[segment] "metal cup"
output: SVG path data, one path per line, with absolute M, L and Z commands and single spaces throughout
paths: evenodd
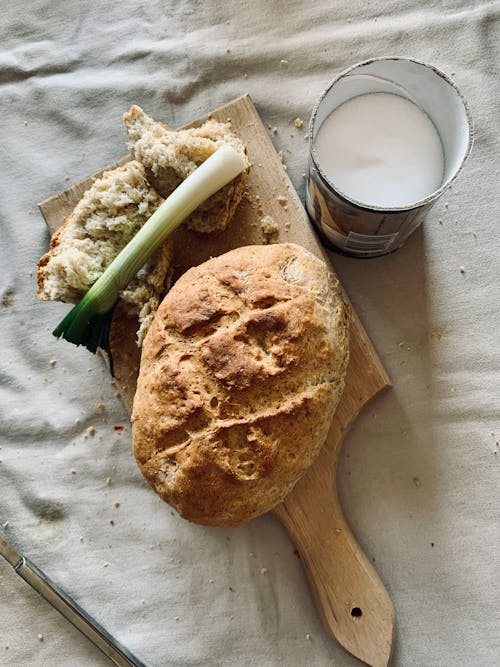
M 434 67 L 410 58 L 400 57 L 373 58 L 357 64 L 342 72 L 323 93 L 314 108 L 309 127 L 310 150 L 306 200 L 307 211 L 326 246 L 356 257 L 374 257 L 389 253 L 399 248 L 423 221 L 429 210 L 449 186 L 461 170 L 471 150 L 473 139 L 472 118 L 465 99 L 453 81 L 446 75 Z M 322 170 L 315 149 L 315 139 L 324 120 L 339 106 L 350 99 L 369 93 L 391 93 L 404 97 L 418 106 L 432 121 L 441 139 L 445 164 L 444 175 L 440 187 L 425 198 L 403 207 L 380 207 L 357 201 L 341 192 Z

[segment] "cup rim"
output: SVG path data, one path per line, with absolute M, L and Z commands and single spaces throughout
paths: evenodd
M 472 149 L 474 138 L 474 128 L 472 116 L 468 103 L 456 83 L 444 72 L 435 66 L 412 57 L 402 56 L 381 56 L 367 59 L 359 62 L 341 71 L 322 92 L 312 110 L 308 128 L 308 136 L 310 148 L 310 155 L 315 168 L 323 180 L 334 190 L 336 195 L 346 202 L 366 211 L 389 213 L 399 213 L 419 208 L 427 205 L 438 199 L 458 176 L 462 169 Z M 314 149 L 313 134 L 314 125 L 319 107 L 334 85 L 342 78 L 354 70 L 378 61 L 408 61 L 432 70 L 436 75 L 440 77 L 454 89 L 461 101 L 465 111 L 468 128 L 468 136 L 467 145 L 460 163 L 452 176 L 445 181 L 439 188 L 423 198 L 405 206 L 399 206 L 391 207 L 372 205 L 361 202 L 349 196 L 340 190 L 326 175 L 321 168 Z

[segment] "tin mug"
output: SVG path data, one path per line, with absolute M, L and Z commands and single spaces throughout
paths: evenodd
M 323 93 L 313 110 L 309 126 L 310 149 L 306 195 L 306 207 L 315 227 L 326 246 L 348 255 L 359 257 L 374 257 L 390 253 L 400 247 L 423 221 L 430 209 L 443 194 L 460 172 L 471 150 L 473 139 L 473 125 L 468 105 L 455 83 L 445 74 L 434 67 L 410 58 L 400 57 L 371 59 L 357 64 L 342 72 Z M 444 160 L 444 171 L 440 186 L 424 198 L 404 206 L 384 207 L 356 200 L 341 191 L 325 173 L 319 160 L 315 145 L 317 134 L 326 118 L 342 104 L 356 97 L 370 93 L 392 93 L 416 104 L 432 122 L 440 138 Z

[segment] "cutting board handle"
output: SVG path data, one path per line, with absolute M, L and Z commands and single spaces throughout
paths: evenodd
M 274 511 L 289 533 L 298 550 L 307 572 L 318 608 L 327 629 L 344 648 L 365 663 L 374 667 L 387 667 L 391 656 L 395 622 L 394 609 L 390 598 L 382 582 L 355 539 L 345 520 L 336 490 L 334 467 L 327 449 L 323 448 L 320 458 L 299 482 L 292 493 Z

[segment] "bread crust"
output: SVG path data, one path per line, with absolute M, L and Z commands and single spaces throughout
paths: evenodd
M 44 291 L 44 287 L 47 274 L 47 266 L 56 253 L 62 237 L 66 231 L 70 223 L 71 214 L 64 219 L 63 223 L 52 235 L 50 241 L 49 250 L 39 259 L 37 267 L 37 297 L 41 300 L 49 300 Z
M 320 452 L 343 389 L 349 353 L 349 315 L 337 280 L 322 261 L 294 243 L 239 248 L 191 269 L 180 278 L 161 303 L 145 341 L 132 416 L 134 452 L 141 471 L 156 492 L 188 520 L 206 525 L 237 526 L 279 504 Z

